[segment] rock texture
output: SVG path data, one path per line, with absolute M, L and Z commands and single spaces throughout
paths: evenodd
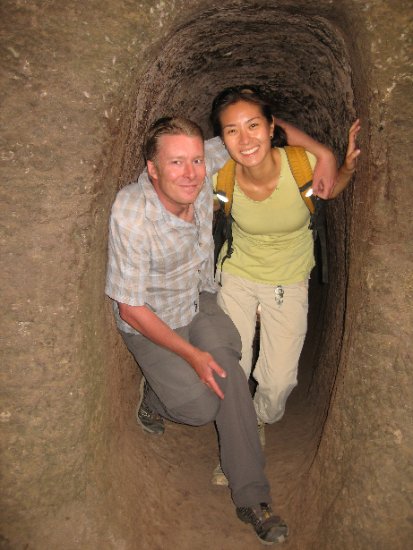
M 1 201 L 3 285 L 2 332 L 3 338 L 1 420 L 3 477 L 0 545 L 6 549 L 60 549 L 249 549 L 259 545 L 249 528 L 236 520 L 228 491 L 211 487 L 208 479 L 217 459 L 216 437 L 212 426 L 197 429 L 169 424 L 164 439 L 148 439 L 135 424 L 134 412 L 139 374 L 117 334 L 104 292 L 108 216 L 115 193 L 143 168 L 140 149 L 145 128 L 161 114 L 182 113 L 198 121 L 209 135 L 208 112 L 213 96 L 226 85 L 248 83 L 264 85 L 276 97 L 280 116 L 332 146 L 341 160 L 344 154 L 347 128 L 356 115 L 362 119 L 361 156 L 355 181 L 343 196 L 328 206 L 331 281 L 327 289 L 313 285 L 310 329 L 301 366 L 300 383 L 281 422 L 267 429 L 267 470 L 273 486 L 276 506 L 291 526 L 290 550 L 407 550 L 413 538 L 412 513 L 412 297 L 411 180 L 413 167 L 409 143 L 412 137 L 411 4 L 404 0 L 345 0 L 203 1 L 99 0 L 81 1 L 3 0 L 1 7 Z

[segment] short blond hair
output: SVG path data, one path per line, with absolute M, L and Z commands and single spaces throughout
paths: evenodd
M 200 137 L 203 142 L 204 138 L 203 132 L 199 125 L 189 119 L 182 117 L 162 117 L 154 122 L 148 129 L 143 146 L 143 151 L 146 162 L 154 160 L 158 152 L 158 142 L 160 137 L 164 135 L 185 135 L 191 137 Z

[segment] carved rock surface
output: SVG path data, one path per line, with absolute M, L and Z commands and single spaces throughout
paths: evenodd
M 2 432 L 1 547 L 7 549 L 113 549 L 118 550 L 249 549 L 258 544 L 252 530 L 236 519 L 228 490 L 210 486 L 210 476 L 217 461 L 217 443 L 213 425 L 197 429 L 168 423 L 164 438 L 144 436 L 134 419 L 139 373 L 115 330 L 110 303 L 104 296 L 108 216 L 117 189 L 134 179 L 143 166 L 140 150 L 145 129 L 158 116 L 174 113 L 195 118 L 210 136 L 208 117 L 212 97 L 225 86 L 246 83 L 263 85 L 275 96 L 281 116 L 333 147 L 341 161 L 345 150 L 347 129 L 356 116 L 362 118 L 361 155 L 356 177 L 343 196 L 328 205 L 330 277 L 328 288 L 312 283 L 310 327 L 300 368 L 300 383 L 289 401 L 285 418 L 267 429 L 267 471 L 273 487 L 274 507 L 290 524 L 289 550 L 407 550 L 413 539 L 412 506 L 412 237 L 412 140 L 411 3 L 404 0 L 354 0 L 202 1 L 104 0 L 49 2 L 38 0 L 3 0 L 1 8 L 1 135 L 0 139 L 2 248 L 2 393 L 0 415 Z

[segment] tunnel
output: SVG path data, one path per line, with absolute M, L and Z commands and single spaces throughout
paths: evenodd
M 1 419 L 2 434 L 1 547 L 6 549 L 225 550 L 260 548 L 252 530 L 237 520 L 228 490 L 209 483 L 219 453 L 214 425 L 194 428 L 167 422 L 164 437 L 145 435 L 134 419 L 141 373 L 117 333 L 109 299 L 104 295 L 109 213 L 117 190 L 135 179 L 144 166 L 141 148 L 146 129 L 159 115 L 184 115 L 199 123 L 208 138 L 213 135 L 207 118 L 215 93 L 229 85 L 256 84 L 273 96 L 279 118 L 294 124 L 333 149 L 340 163 L 345 155 L 348 128 L 358 116 L 362 122 L 357 173 L 343 195 L 327 204 L 329 284 L 320 284 L 315 271 L 311 281 L 309 329 L 299 367 L 299 383 L 290 398 L 283 419 L 267 428 L 266 469 L 272 488 L 275 510 L 287 520 L 291 531 L 285 547 L 294 550 L 408 550 L 413 539 L 412 488 L 412 424 L 411 339 L 413 300 L 411 217 L 413 205 L 410 180 L 413 169 L 409 140 L 412 136 L 411 4 L 403 0 L 321 0 L 315 4 L 302 0 L 158 0 L 69 1 L 5 0 L 1 8 L 2 121 L 1 153 L 2 179 L 3 341 Z

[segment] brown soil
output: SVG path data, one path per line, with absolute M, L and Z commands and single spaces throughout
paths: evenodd
M 313 288 L 310 331 L 300 373 L 300 385 L 290 400 L 284 420 L 267 429 L 267 466 L 277 510 L 290 524 L 289 550 L 406 550 L 412 543 L 412 405 L 411 362 L 412 294 L 411 185 L 411 58 L 410 3 L 404 0 L 320 0 L 316 4 L 301 0 L 175 0 L 171 2 L 148 0 L 3 0 L 0 9 L 2 135 L 0 139 L 3 300 L 2 317 L 2 479 L 1 546 L 6 549 L 53 550 L 95 549 L 138 550 L 212 549 L 227 550 L 261 547 L 249 527 L 237 521 L 228 491 L 210 485 L 210 476 L 217 460 L 216 436 L 212 425 L 196 429 L 168 423 L 164 438 L 145 436 L 133 420 L 139 373 L 117 334 L 104 288 L 108 216 L 116 191 L 134 178 L 144 165 L 139 150 L 145 128 L 161 114 L 182 113 L 197 120 L 209 134 L 207 118 L 211 99 L 219 89 L 232 83 L 265 84 L 277 99 L 280 115 L 333 147 L 339 157 L 343 156 L 348 126 L 356 115 L 362 118 L 361 157 L 355 180 L 343 197 L 328 205 L 330 282 L 326 289 Z

